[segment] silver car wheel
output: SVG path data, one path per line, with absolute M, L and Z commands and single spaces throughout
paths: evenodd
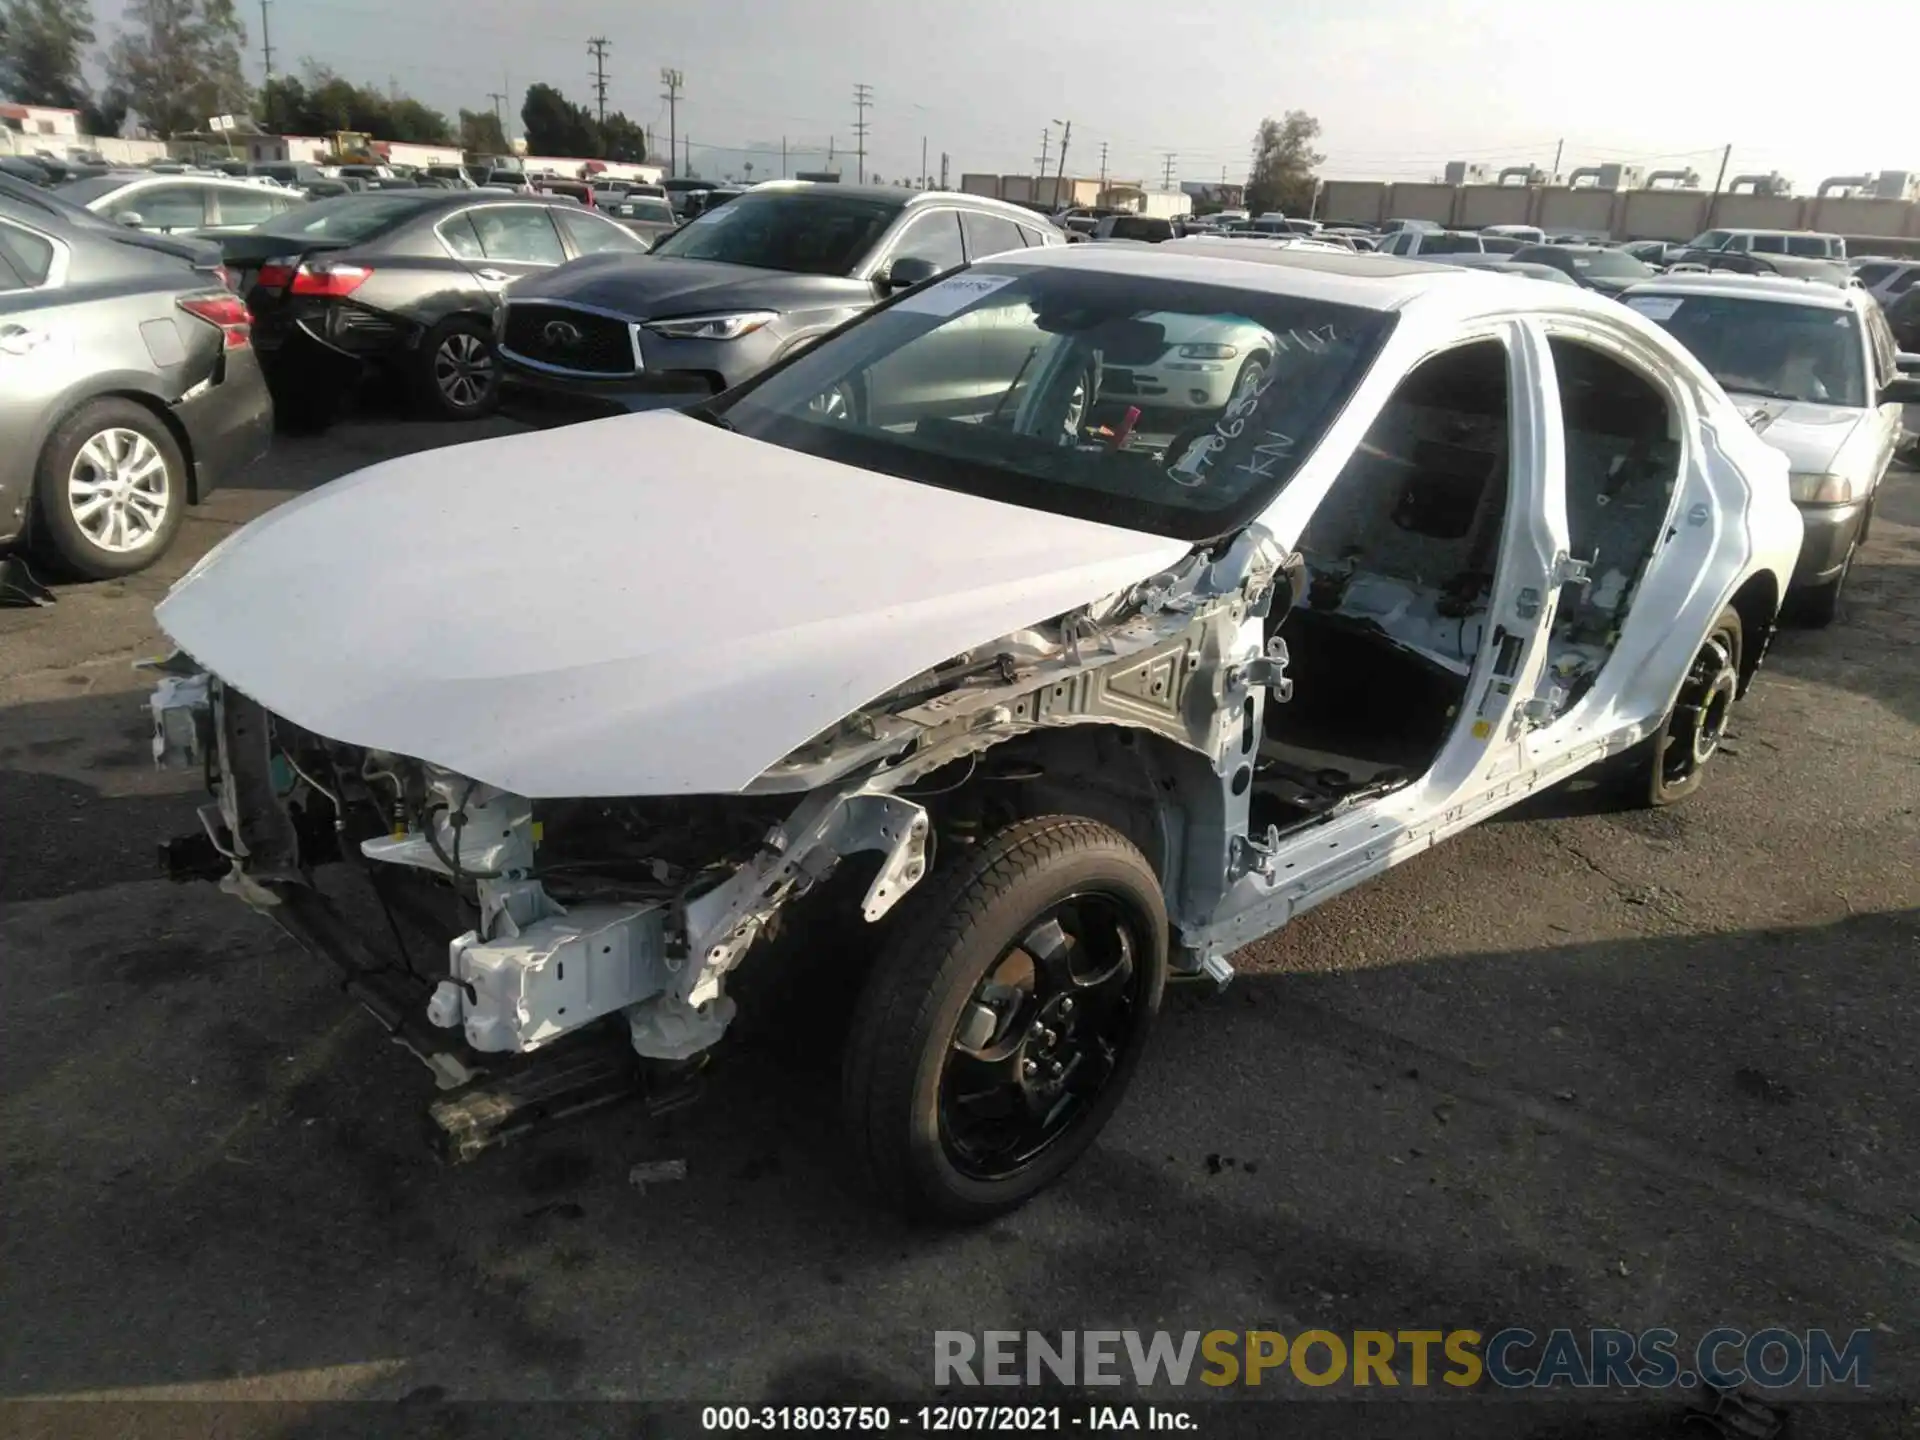
M 479 337 L 465 331 L 455 331 L 444 339 L 434 355 L 433 370 L 435 383 L 449 404 L 460 409 L 472 409 L 484 401 L 491 386 L 493 363 L 485 342 Z
M 130 554 L 153 544 L 167 515 L 171 497 L 171 481 L 165 457 L 148 437 L 134 430 L 116 427 L 98 432 L 81 445 L 70 468 L 67 490 L 68 507 L 77 526 L 92 544 L 109 553 Z

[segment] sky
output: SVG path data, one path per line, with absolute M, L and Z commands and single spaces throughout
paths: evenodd
M 1787 12 L 1730 0 L 1296 0 L 955 0 L 923 7 L 906 0 L 539 0 L 271 0 L 267 14 L 278 70 L 312 59 L 359 83 L 392 84 L 443 111 L 491 108 L 488 92 L 509 91 L 514 113 L 529 82 L 546 81 L 581 103 L 592 101 L 589 38 L 608 39 L 608 104 L 667 137 L 661 67 L 684 73 L 677 127 L 702 175 L 778 175 L 783 135 L 793 169 L 816 164 L 830 139 L 852 177 L 857 82 L 871 86 L 866 166 L 888 180 L 920 175 L 923 138 L 935 177 L 944 151 L 954 184 L 963 171 L 1032 174 L 1046 139 L 1049 173 L 1058 165 L 1063 122 L 1072 121 L 1068 173 L 1110 175 L 1124 179 L 1243 180 L 1259 120 L 1301 108 L 1321 120 L 1324 177 L 1428 180 L 1449 160 L 1549 167 L 1563 143 L 1561 168 L 1614 161 L 1654 168 L 1695 167 L 1710 186 L 1731 143 L 1730 175 L 1781 170 L 1805 193 L 1827 175 L 1920 167 L 1910 47 L 1893 43 L 1893 10 L 1882 0 L 1834 0 Z M 248 27 L 251 78 L 261 77 L 259 1 L 236 0 Z M 95 0 L 103 41 L 117 22 L 118 0 Z

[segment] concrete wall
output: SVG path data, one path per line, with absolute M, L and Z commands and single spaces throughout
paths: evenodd
M 1803 229 L 1803 202 L 1796 198 L 1748 194 L 1737 195 L 1720 195 L 1712 206 L 1712 226 L 1718 228 L 1775 229 Z M 1703 205 L 1701 230 L 1709 228 L 1704 221 L 1706 211 Z
M 1563 187 L 1543 188 L 1538 194 L 1535 223 L 1550 235 L 1569 232 L 1614 234 L 1615 209 L 1618 198 L 1616 192 L 1591 188 L 1570 189 Z
M 1920 237 L 1920 204 L 1905 201 L 1856 198 L 1830 197 L 1807 202 L 1808 228 L 1846 235 Z
M 1383 219 L 1397 218 L 1429 220 L 1444 225 L 1451 224 L 1457 188 L 1448 185 L 1427 183 L 1423 184 L 1395 184 L 1391 186 Z
M 1323 183 L 1317 212 L 1320 218 L 1327 220 L 1378 223 L 1387 217 L 1384 208 L 1390 188 L 1386 183 L 1371 181 L 1329 180 Z
M 962 193 L 998 198 L 1000 194 L 1000 177 L 994 174 L 971 172 L 961 174 L 958 187 Z
M 1658 239 L 1684 242 L 1705 230 L 1707 194 L 1699 192 L 1662 190 L 1622 191 L 1618 198 L 1612 235 L 1618 239 Z
M 1462 228 L 1477 228 L 1497 224 L 1535 224 L 1532 215 L 1534 190 L 1529 186 L 1469 185 L 1458 188 L 1452 222 Z

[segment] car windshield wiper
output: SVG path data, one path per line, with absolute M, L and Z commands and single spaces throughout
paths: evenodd
M 1743 384 L 1736 387 L 1727 387 L 1734 394 L 1750 397 L 1779 400 L 1794 403 L 1820 403 L 1805 401 L 1805 397 L 1781 391 Z

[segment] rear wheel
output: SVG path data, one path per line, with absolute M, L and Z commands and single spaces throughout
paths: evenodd
M 1743 636 L 1739 614 L 1730 607 L 1722 611 L 1688 670 L 1672 709 L 1654 735 L 1625 755 L 1623 780 L 1629 800 L 1644 806 L 1659 807 L 1675 803 L 1699 789 L 1707 763 L 1720 748 L 1738 689 Z
M 1059 1177 L 1090 1146 L 1126 1091 L 1157 1013 L 1167 966 L 1167 918 L 1157 878 L 1144 856 L 1120 834 L 1092 820 L 1055 816 L 1019 822 L 964 853 L 904 902 L 898 925 L 875 962 L 851 1026 L 843 1069 L 843 1111 L 852 1148 L 878 1192 L 909 1215 L 962 1222 L 983 1220 L 1017 1207 Z
M 130 400 L 107 398 L 87 403 L 56 430 L 43 451 L 36 476 L 37 530 L 42 547 L 61 569 L 81 579 L 101 579 L 133 573 L 150 565 L 165 552 L 181 522 L 187 500 L 187 464 L 173 435 L 155 413 Z
M 471 419 L 489 412 L 495 399 L 497 374 L 490 333 L 484 323 L 468 317 L 451 317 L 430 330 L 420 346 L 417 383 L 424 406 L 432 413 L 446 419 Z

